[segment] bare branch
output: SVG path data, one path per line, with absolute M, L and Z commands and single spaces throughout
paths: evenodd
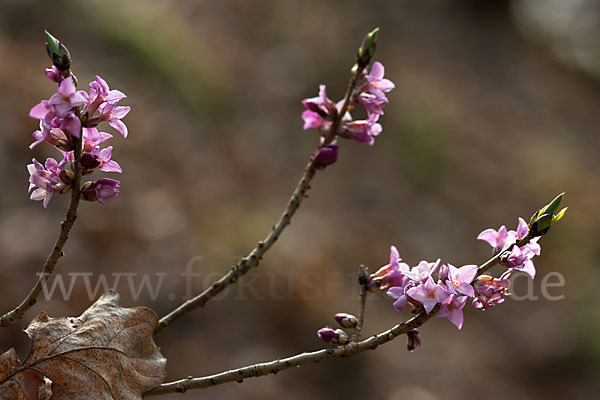
M 71 191 L 70 203 L 66 212 L 65 220 L 61 221 L 59 234 L 51 251 L 48 256 L 42 271 L 37 281 L 25 299 L 14 309 L 0 317 L 0 327 L 7 327 L 13 324 L 17 321 L 36 303 L 38 298 L 51 275 L 54 271 L 60 257 L 64 255 L 63 249 L 68 239 L 69 233 L 77 217 L 77 213 L 80 197 L 80 191 L 82 175 L 82 169 L 76 161 Z M 74 160 L 79 160 L 81 153 L 81 145 L 82 141 L 81 136 L 75 140 Z
M 362 277 L 367 275 L 367 271 L 365 266 L 361 265 L 359 273 L 360 297 L 359 303 L 360 305 L 358 321 L 353 333 L 351 337 L 351 342 L 356 342 L 360 337 L 362 328 L 364 324 L 365 311 L 366 305 L 366 300 L 368 292 L 367 283 Z
M 244 275 L 253 267 L 258 266 L 263 256 L 278 239 L 286 226 L 290 224 L 292 218 L 311 187 L 310 184 L 316 173 L 317 169 L 312 158 L 306 166 L 303 174 L 277 223 L 273 227 L 271 233 L 252 250 L 249 255 L 242 259 L 224 276 L 194 298 L 188 300 L 160 319 L 155 335 L 159 333 L 177 319 L 198 308 L 203 307 L 213 298 Z M 358 74 L 353 74 L 349 83 L 342 108 L 340 112 L 333 122 L 330 130 L 319 147 L 329 145 L 335 137 L 335 133 L 343 116 L 348 108 L 352 92 L 358 80 Z
M 316 172 L 316 168 L 311 159 L 306 167 L 304 173 L 278 222 L 274 225 L 272 230 L 266 238 L 258 244 L 247 257 L 241 259 L 228 273 L 197 296 L 185 302 L 165 316 L 160 319 L 159 324 L 155 332 L 156 335 L 176 320 L 197 308 L 202 307 L 210 300 L 230 285 L 236 282 L 238 278 L 245 274 L 253 267 L 258 265 L 262 257 L 277 240 L 284 229 L 290 223 L 291 219 L 303 200 L 307 195 L 310 188 L 310 183 Z
M 350 357 L 368 350 L 374 350 L 380 345 L 387 343 L 400 335 L 404 334 L 420 326 L 440 311 L 438 306 L 427 315 L 424 311 L 410 319 L 386 331 L 380 333 L 360 342 L 352 342 L 343 347 L 325 349 L 313 352 L 299 354 L 291 357 L 253 365 L 228 371 L 213 375 L 199 378 L 188 378 L 163 384 L 145 393 L 144 397 L 156 396 L 171 393 L 182 393 L 189 389 L 197 389 L 206 388 L 234 381 L 240 382 L 247 378 L 258 377 L 277 373 L 281 371 L 302 365 L 332 359 Z
M 183 379 L 163 384 L 145 393 L 144 397 L 156 396 L 171 393 L 182 393 L 190 389 L 201 389 L 235 381 L 240 382 L 247 378 L 256 377 L 272 374 L 291 368 L 310 363 L 316 363 L 323 360 L 350 357 L 367 350 L 373 350 L 399 336 L 419 327 L 438 313 L 441 307 L 437 304 L 428 315 L 424 310 L 410 319 L 386 331 L 380 333 L 360 342 L 357 342 L 364 322 L 365 305 L 367 292 L 366 287 L 361 281 L 361 293 L 359 322 L 352 336 L 352 341 L 342 347 L 326 349 L 308 353 L 303 353 L 283 359 L 243 367 L 204 377 Z M 480 266 L 477 275 L 481 275 L 500 261 L 501 254 L 494 256 Z M 529 235 L 513 245 L 523 246 L 531 240 Z M 362 267 L 360 274 L 364 273 Z

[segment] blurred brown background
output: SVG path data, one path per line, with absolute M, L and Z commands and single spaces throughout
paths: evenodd
M 174 324 L 157 340 L 168 360 L 168 379 L 204 375 L 321 347 L 314 331 L 331 322 L 334 312 L 357 310 L 354 273 L 361 262 L 375 268 L 387 262 L 390 244 L 395 244 L 406 262 L 441 259 L 456 265 L 483 262 L 490 254 L 487 244 L 474 240 L 481 230 L 505 224 L 510 227 L 565 190 L 568 215 L 543 241 L 543 255 L 535 260 L 539 276 L 533 283 L 518 278 L 515 293 L 540 297 L 537 301 L 510 301 L 485 313 L 466 307 L 463 331 L 438 318 L 422 329 L 423 348 L 408 354 L 404 338 L 353 359 L 329 361 L 264 378 L 166 397 L 176 399 L 334 398 L 435 399 L 474 396 L 490 399 L 587 399 L 597 395 L 600 368 L 599 245 L 600 3 L 592 0 L 316 1 L 25 1 L 0 1 L 0 121 L 0 177 L 3 187 L 0 203 L 0 301 L 3 313 L 17 304 L 31 287 L 56 236 L 68 198 L 56 195 L 48 209 L 28 200 L 26 164 L 34 157 L 59 156 L 49 144 L 28 150 L 37 122 L 27 117 L 29 108 L 56 90 L 42 73 L 48 62 L 43 44 L 44 27 L 68 45 L 82 90 L 98 74 L 127 95 L 129 137 L 125 140 L 112 130 L 113 157 L 123 166 L 120 198 L 106 205 L 84 203 L 58 270 L 68 288 L 72 274 L 91 273 L 92 286 L 104 275 L 110 284 L 121 274 L 117 288 L 125 306 L 147 305 L 162 316 L 178 304 L 186 291 L 186 264 L 201 275 L 189 281 L 195 294 L 263 239 L 279 215 L 317 141 L 315 132 L 302 132 L 301 99 L 317 95 L 318 83 L 326 83 L 330 97 L 341 98 L 356 48 L 367 31 L 378 25 L 381 29 L 376 59 L 385 63 L 387 76 L 397 84 L 381 121 L 385 130 L 374 147 L 343 141 L 338 162 L 315 178 L 313 192 L 263 263 L 227 294 Z M 67 303 L 58 292 L 0 335 L 1 352 L 14 346 L 24 358 L 29 344 L 21 328 L 42 309 L 54 316 L 79 315 L 91 302 L 80 274 Z M 388 298 L 371 296 L 364 333 L 376 333 L 409 316 L 394 311 Z M 567 284 L 547 290 L 561 301 L 544 300 L 541 283 L 549 272 L 561 272 Z M 144 288 L 137 300 L 124 274 L 138 287 L 145 273 L 154 286 L 162 273 L 163 282 L 155 298 Z

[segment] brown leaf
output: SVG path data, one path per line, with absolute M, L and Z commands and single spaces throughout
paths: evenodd
M 166 362 L 153 340 L 153 332 L 159 320 L 154 312 L 145 307 L 123 308 L 118 305 L 119 297 L 116 292 L 110 292 L 100 298 L 78 318 L 50 318 L 42 311 L 25 330 L 32 342 L 32 349 L 24 362 L 20 363 L 13 348 L 0 356 L 0 399 L 48 399 L 51 391 L 51 400 L 72 399 L 141 399 L 141 394 L 162 383 L 166 374 Z

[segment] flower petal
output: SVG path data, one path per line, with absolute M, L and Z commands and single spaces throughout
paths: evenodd
M 456 274 L 458 278 L 461 282 L 469 283 L 469 284 L 474 280 L 478 270 L 478 266 L 476 265 L 466 265 L 462 267 L 457 269 L 457 273 Z
M 128 130 L 126 126 L 122 121 L 115 119 L 116 120 L 112 120 L 108 121 L 109 125 L 118 131 L 122 134 L 124 138 L 126 138 L 128 134 Z
M 498 232 L 495 230 L 490 228 L 483 231 L 478 235 L 477 239 L 485 241 L 491 245 L 492 247 L 496 247 L 498 235 Z
M 52 111 L 51 110 L 48 105 L 48 101 L 44 100 L 33 107 L 31 109 L 29 115 L 32 118 L 41 120 L 44 119 L 48 112 Z
M 75 93 L 76 89 L 75 82 L 74 84 L 73 79 L 70 75 L 69 77 L 63 80 L 59 85 L 58 92 L 56 93 L 62 97 L 69 97 Z
M 120 166 L 116 161 L 113 160 L 106 162 L 104 162 L 98 169 L 104 172 L 113 172 L 122 173 L 122 170 Z
M 463 311 L 460 309 L 456 309 L 456 308 L 451 311 L 450 312 L 447 318 L 452 323 L 459 329 L 461 329 L 463 324 L 463 320 L 464 318 Z
M 384 67 L 380 62 L 377 61 L 372 64 L 371 70 L 369 76 L 374 79 L 379 80 L 383 78 L 385 72 L 385 68 Z

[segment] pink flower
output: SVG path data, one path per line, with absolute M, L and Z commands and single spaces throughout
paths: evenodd
M 378 135 L 382 132 L 382 127 L 377 121 L 380 115 L 376 114 L 371 114 L 367 120 L 357 120 L 344 123 L 338 130 L 337 134 L 344 138 L 356 140 L 358 142 L 363 143 L 367 143 L 372 146 L 375 141 L 374 137 Z
M 392 287 L 401 286 L 405 286 L 408 280 L 403 273 L 409 271 L 410 267 L 405 263 L 401 263 L 401 258 L 399 257 L 399 253 L 395 246 L 391 246 L 390 251 L 390 259 L 388 264 L 378 269 L 375 273 L 371 275 L 371 281 L 377 283 L 378 287 L 382 290 Z
M 506 294 L 511 285 L 508 278 L 510 275 L 511 271 L 507 271 L 498 279 L 487 275 L 483 275 L 477 278 L 475 285 L 476 297 L 472 303 L 473 307 L 484 310 L 484 311 L 492 307 L 496 304 L 503 303 Z
M 508 268 L 520 270 L 528 274 L 533 278 L 535 278 L 536 271 L 533 263 L 531 259 L 535 256 L 541 254 L 541 248 L 537 241 L 537 237 L 529 243 L 521 247 L 515 245 L 507 257 L 502 260 L 502 263 L 508 267 Z
M 126 95 L 118 90 L 110 90 L 108 85 L 105 80 L 98 76 L 97 75 L 95 81 L 90 83 L 90 87 L 89 100 L 94 100 L 97 98 L 102 98 L 102 102 L 107 102 L 111 103 L 120 101 L 122 99 L 127 97 Z
M 91 201 L 98 201 L 103 204 L 106 202 L 116 198 L 119 192 L 118 188 L 120 183 L 119 181 L 107 178 L 101 178 L 94 182 L 87 182 L 82 186 L 81 193 L 84 200 Z
M 120 120 L 127 115 L 130 110 L 130 106 L 116 106 L 116 103 L 108 103 L 100 108 L 100 114 L 96 119 L 103 121 L 107 121 L 109 125 L 118 131 L 126 138 L 128 134 L 128 130 L 125 124 Z
M 373 94 L 379 97 L 385 97 L 385 93 L 391 91 L 395 86 L 393 82 L 388 79 L 383 79 L 385 70 L 383 65 L 379 62 L 374 62 L 371 69 L 370 74 L 365 77 L 368 85 L 368 90 Z
M 29 184 L 30 199 L 36 201 L 43 200 L 43 205 L 46 209 L 54 193 L 60 191 L 64 188 L 65 184 L 60 181 L 60 174 L 66 162 L 64 159 L 59 163 L 54 158 L 48 158 L 46 161 L 44 166 L 35 159 L 32 160 L 32 164 L 27 165 L 27 168 L 30 175 Z
M 83 133 L 83 152 L 80 161 L 87 171 L 97 168 L 104 172 L 115 172 L 122 173 L 122 170 L 119 164 L 115 161 L 111 159 L 113 146 L 109 146 L 103 149 L 99 149 L 101 144 L 113 136 L 105 132 L 100 132 L 95 128 L 84 128 Z M 63 153 L 68 162 L 73 162 L 73 151 L 63 152 Z
M 518 240 L 522 239 L 527 236 L 529 229 L 528 225 L 524 219 L 519 217 L 518 222 L 518 226 L 516 231 L 508 230 L 503 224 L 498 231 L 491 229 L 487 229 L 481 232 L 477 238 L 479 240 L 487 241 L 494 249 L 494 254 L 500 253 Z
M 327 130 L 331 125 L 331 121 L 337 114 L 337 109 L 335 103 L 326 96 L 326 85 L 319 85 L 319 96 L 312 98 L 303 99 L 302 103 L 306 109 L 303 113 L 302 116 L 304 123 L 303 129 L 306 130 L 312 128 L 316 128 L 320 130 Z
M 405 273 L 410 271 L 409 265 L 401 262 L 398 251 L 395 246 L 391 246 L 390 257 L 390 263 L 380 268 L 376 273 L 371 276 L 372 281 L 377 283 L 380 289 L 384 290 L 388 289 L 386 293 L 389 296 L 395 299 L 393 306 L 396 310 L 401 311 L 407 302 L 408 298 L 406 293 L 408 289 L 412 288 L 415 284 Z
M 384 78 L 384 66 L 380 62 L 374 62 L 370 73 L 365 78 L 366 82 L 353 90 L 350 98 L 351 102 L 360 104 L 367 110 L 367 120 L 353 120 L 349 112 L 354 106 L 350 104 L 341 119 L 339 117 L 344 101 L 335 103 L 327 97 L 325 85 L 320 85 L 319 96 L 303 100 L 305 111 L 301 114 L 304 121 L 304 129 L 316 128 L 320 131 L 330 129 L 333 121 L 340 119 L 340 124 L 335 134 L 346 139 L 352 139 L 362 143 L 374 144 L 374 137 L 382 133 L 382 128 L 378 121 L 379 116 L 383 114 L 383 107 L 388 101 L 384 94 L 394 88 L 394 84 L 389 80 Z
M 61 81 L 57 93 L 50 97 L 48 104 L 54 111 L 57 117 L 61 117 L 67 114 L 74 108 L 86 104 L 86 99 L 82 94 L 76 91 L 76 86 L 71 75 L 69 77 Z
M 463 296 L 457 297 L 456 295 L 452 294 L 442 302 L 441 301 L 442 308 L 437 316 L 442 317 L 449 318 L 447 319 L 461 330 L 463 323 L 463 309 L 468 298 L 469 297 Z
M 119 164 L 115 161 L 111 160 L 112 146 L 110 146 L 104 149 L 95 148 L 88 152 L 83 153 L 80 162 L 87 170 L 92 170 L 96 168 L 104 172 L 115 172 L 122 173 L 122 170 Z M 67 154 L 70 162 L 73 158 L 72 153 Z
M 83 108 L 82 113 L 86 122 L 86 127 L 94 127 L 104 121 L 108 121 L 109 125 L 121 133 L 126 138 L 128 134 L 127 126 L 121 120 L 130 112 L 130 107 L 126 106 L 117 106 L 116 104 L 127 95 L 117 90 L 110 90 L 108 84 L 100 77 L 97 75 L 95 81 L 91 82 L 89 94 L 84 94 L 86 98 L 86 106 Z
M 49 112 L 52 112 L 52 109 L 48 103 L 48 100 L 42 100 L 42 101 L 33 107 L 31 109 L 29 115 L 32 118 L 40 120 L 43 120 Z
M 115 104 L 126 96 L 118 90 L 110 90 L 106 82 L 97 76 L 95 81 L 90 84 L 90 92 L 77 91 L 74 76 L 64 77 L 60 69 L 53 67 L 46 70 L 46 75 L 50 80 L 59 83 L 57 93 L 31 108 L 29 115 L 33 118 L 40 120 L 40 129 L 33 133 L 34 141 L 30 149 L 44 141 L 54 145 L 65 157 L 60 163 L 53 159 L 47 159 L 45 167 L 35 160 L 29 166 L 31 200 L 42 200 L 45 208 L 55 192 L 66 193 L 71 188 L 73 173 L 62 168 L 67 162 L 74 163 L 74 137 L 83 136 L 82 154 L 79 161 L 84 168 L 84 175 L 97 168 L 105 172 L 122 172 L 120 165 L 112 159 L 112 145 L 100 150 L 100 145 L 113 136 L 95 128 L 98 124 L 104 121 L 117 130 L 126 138 L 128 132 L 127 127 L 121 120 L 130 111 L 130 107 L 120 107 Z M 85 200 L 104 203 L 117 197 L 119 190 L 119 181 L 106 178 L 101 178 L 93 182 L 87 182 L 81 188 L 81 197 Z M 80 105 L 84 107 L 80 118 L 78 113 Z
M 519 217 L 518 220 L 518 226 L 516 232 L 516 239 L 520 240 L 527 236 L 529 232 L 529 227 L 527 223 L 523 218 Z
M 386 294 L 394 299 L 393 306 L 397 311 L 401 311 L 408 302 L 408 296 L 407 291 L 415 286 L 415 282 L 408 280 L 402 285 L 394 286 L 389 288 Z
M 440 259 L 434 262 L 421 261 L 418 265 L 414 267 L 409 271 L 403 272 L 404 275 L 413 281 L 422 283 L 426 281 L 435 271 L 439 265 Z
M 312 128 L 328 130 L 331 122 L 325 120 L 325 118 L 321 116 L 317 113 L 309 110 L 305 110 L 301 116 L 304 122 L 303 129 L 306 130 Z
M 85 94 L 87 103 L 82 112 L 87 113 L 89 117 L 92 117 L 93 115 L 103 103 L 116 103 L 127 96 L 118 90 L 110 90 L 108 85 L 105 80 L 96 75 L 96 79 L 89 84 L 90 88 L 89 94 Z
M 470 297 L 474 297 L 474 291 L 471 284 L 475 278 L 478 269 L 478 265 L 466 265 L 460 268 L 457 268 L 450 264 L 448 264 L 448 279 L 446 283 L 449 292 L 457 295 L 462 294 Z
M 424 283 L 419 285 L 408 290 L 407 295 L 423 304 L 424 309 L 428 313 L 438 304 L 448 298 L 449 294 L 444 288 L 434 282 L 430 275 Z
M 504 225 L 497 231 L 491 228 L 483 231 L 478 235 L 477 239 L 485 241 L 489 243 L 494 249 L 494 254 L 497 254 L 509 247 L 513 243 L 515 242 L 515 235 L 514 231 L 508 231 Z
M 83 128 L 83 151 L 87 152 L 91 152 L 95 148 L 99 147 L 99 145 L 113 137 L 111 134 L 104 132 L 99 132 L 97 128 Z
M 100 150 L 94 150 L 94 154 L 96 155 L 99 162 L 100 162 L 99 169 L 104 172 L 115 172 L 122 173 L 122 170 L 119 164 L 115 161 L 111 159 L 112 151 L 113 147 L 109 146 L 105 148 Z
M 34 132 L 33 137 L 35 141 L 29 147 L 32 149 L 39 144 L 45 141 L 59 148 L 59 149 L 68 151 L 72 150 L 72 137 L 79 137 L 81 129 L 81 120 L 72 112 L 68 112 L 62 117 L 56 117 L 54 112 L 50 109 L 40 121 L 40 130 Z M 40 105 L 33 107 L 31 114 L 39 115 L 38 112 L 41 108 L 37 111 L 33 110 Z
M 356 101 L 364 107 L 367 112 L 369 116 L 372 114 L 384 115 L 383 108 L 388 102 L 388 99 L 385 97 L 380 97 L 368 92 L 360 92 L 356 97 Z

